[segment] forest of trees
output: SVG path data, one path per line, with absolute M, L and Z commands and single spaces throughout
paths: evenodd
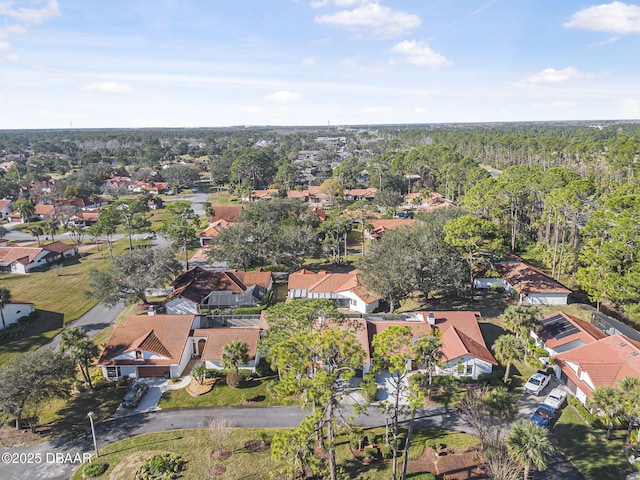
M 640 318 L 640 244 L 638 240 L 640 188 L 637 178 L 640 155 L 640 122 L 591 122 L 436 125 L 364 128 L 311 128 L 78 130 L 0 131 L 0 156 L 14 164 L 0 171 L 0 197 L 17 199 L 34 184 L 55 178 L 55 193 L 61 196 L 90 198 L 97 195 L 119 193 L 104 191 L 103 180 L 114 174 L 149 181 L 170 180 L 187 185 L 195 172 L 210 176 L 213 184 L 226 185 L 235 196 L 254 189 L 273 188 L 282 191 L 320 184 L 332 176 L 346 188 L 362 186 L 377 187 L 380 196 L 379 209 L 390 212 L 402 193 L 435 190 L 461 207 L 459 216 L 471 216 L 474 220 L 457 219 L 456 229 L 449 227 L 448 242 L 443 234 L 416 229 L 402 243 L 422 245 L 412 253 L 441 262 L 451 258 L 450 251 L 457 251 L 461 259 L 471 260 L 474 252 L 463 252 L 462 233 L 476 229 L 484 241 L 498 242 L 496 253 L 510 250 L 533 259 L 554 277 L 579 288 L 598 308 L 603 302 L 635 319 Z M 318 227 L 317 219 L 284 201 L 273 218 L 261 211 L 248 211 L 238 238 L 253 239 L 253 248 L 246 250 L 235 238 L 235 264 L 244 268 L 267 263 L 299 267 L 304 257 L 318 255 L 323 241 L 339 251 L 338 239 L 348 230 L 338 215 L 331 213 L 332 228 Z M 474 263 L 449 264 L 452 274 L 446 285 L 412 274 L 409 288 L 425 290 L 428 283 L 436 289 L 460 291 L 460 279 Z M 313 152 L 313 161 L 305 159 L 305 152 Z M 402 298 L 402 292 L 391 295 L 397 300 Z M 385 252 L 383 241 L 375 248 Z M 185 163 L 191 171 L 179 171 Z

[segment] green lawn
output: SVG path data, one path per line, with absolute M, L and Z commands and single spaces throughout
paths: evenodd
M 203 407 L 220 406 L 240 406 L 243 400 L 254 402 L 258 406 L 299 405 L 300 401 L 292 399 L 271 398 L 267 391 L 267 383 L 275 377 L 254 378 L 246 380 L 244 384 L 241 388 L 233 388 L 226 385 L 224 377 L 217 380 L 217 382 L 211 391 L 197 397 L 192 397 L 185 389 L 173 390 L 164 393 L 158 405 L 161 409 Z
M 187 460 L 186 469 L 180 478 L 198 480 L 210 478 L 209 469 L 215 464 L 225 465 L 228 471 L 220 478 L 229 479 L 254 479 L 259 480 L 270 478 L 270 472 L 277 470 L 278 465 L 272 461 L 269 452 L 251 453 L 244 448 L 246 441 L 259 440 L 261 432 L 266 432 L 270 439 L 277 430 L 271 429 L 233 429 L 229 446 L 233 453 L 229 459 L 222 461 L 214 461 L 211 457 L 213 447 L 207 429 L 179 430 L 143 435 L 116 442 L 101 451 L 100 461 L 109 463 L 109 469 L 98 479 L 127 480 L 133 477 L 137 463 L 127 467 L 122 476 L 109 476 L 116 466 L 125 458 L 138 452 L 171 452 L 181 455 Z M 346 438 L 338 440 L 336 456 L 338 465 L 344 468 L 347 478 L 362 480 L 388 480 L 392 465 L 388 462 L 377 462 L 367 465 L 354 458 Z M 450 447 L 459 448 L 467 448 L 477 444 L 477 440 L 471 436 L 439 430 L 416 430 L 414 437 L 415 451 L 412 447 L 411 455 L 420 455 L 427 439 L 436 439 Z M 366 433 L 382 434 L 385 429 L 377 429 Z M 78 470 L 71 480 L 79 480 L 81 476 Z
M 622 453 L 626 431 L 613 431 L 609 441 L 605 440 L 606 430 L 599 430 L 585 424 L 581 417 L 572 406 L 568 405 L 564 409 L 561 416 L 552 430 L 552 437 L 558 447 L 576 467 L 586 479 L 609 480 L 615 480 L 622 479 L 633 470 Z

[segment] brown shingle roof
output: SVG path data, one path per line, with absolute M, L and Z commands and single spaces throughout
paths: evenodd
M 56 241 L 45 245 L 43 245 L 41 249 L 57 253 L 62 253 L 77 248 L 73 245 L 66 244 L 60 241 Z
M 128 364 L 151 365 L 169 365 L 179 363 L 187 341 L 195 315 L 136 315 L 128 318 L 124 325 L 115 328 L 103 351 L 98 364 L 103 365 Z M 114 360 L 114 357 L 137 349 L 149 351 L 166 358 L 158 359 L 150 359 L 142 361 L 128 360 Z
M 209 333 L 202 356 L 202 360 L 217 361 L 221 361 L 224 346 L 231 341 L 240 340 L 247 344 L 247 352 L 250 359 L 255 358 L 259 335 L 259 328 L 234 328 L 222 328 L 208 329 Z
M 536 268 L 522 262 L 517 263 L 497 264 L 496 269 L 501 275 L 504 280 L 519 293 L 523 294 L 538 293 L 555 293 L 568 294 L 572 292 L 563 285 L 545 274 Z
M 235 222 L 239 214 L 240 214 L 244 207 L 240 205 L 232 205 L 228 206 L 218 205 L 213 205 L 212 207 L 214 210 L 214 216 L 209 220 L 213 223 L 220 220 L 224 220 L 228 222 Z

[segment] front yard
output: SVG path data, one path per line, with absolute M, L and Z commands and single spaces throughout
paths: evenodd
M 278 469 L 279 465 L 271 459 L 270 451 L 258 452 L 246 448 L 247 442 L 259 440 L 266 432 L 268 442 L 278 430 L 272 429 L 234 428 L 227 446 L 232 455 L 226 460 L 214 460 L 211 455 L 214 449 L 209 431 L 205 429 L 191 430 L 178 430 L 142 435 L 117 442 L 102 450 L 99 461 L 109 463 L 109 469 L 98 479 L 123 480 L 130 480 L 135 474 L 136 469 L 140 462 L 153 452 L 171 452 L 179 455 L 187 460 L 185 471 L 180 478 L 197 480 L 212 478 L 211 470 L 214 465 L 223 465 L 227 471 L 220 477 L 226 479 L 254 479 L 259 480 L 270 478 L 270 473 Z M 338 465 L 344 468 L 347 478 L 362 480 L 388 480 L 392 467 L 389 461 L 375 460 L 370 463 L 366 463 L 355 457 L 351 450 L 347 436 L 342 436 L 338 441 L 336 456 Z M 445 444 L 452 449 L 467 449 L 477 444 L 477 440 L 471 436 L 459 433 L 433 429 L 415 430 L 413 443 L 409 458 L 416 459 L 422 455 L 427 441 Z M 384 433 L 384 428 L 364 430 L 367 436 L 381 438 Z M 82 478 L 80 470 L 71 479 L 78 480 Z M 136 455 L 138 452 L 150 452 L 146 455 Z M 135 455 L 137 461 L 130 461 Z M 112 474 L 117 467 L 117 475 Z M 407 478 L 416 478 L 413 474 Z
M 161 409 L 202 407 L 240 406 L 244 403 L 249 405 L 262 406 L 274 406 L 301 405 L 297 399 L 274 398 L 269 395 L 267 385 L 276 377 L 248 378 L 240 388 L 233 388 L 226 385 L 225 378 L 219 377 L 212 390 L 200 396 L 193 397 L 184 389 L 166 391 L 162 396 L 158 405 Z

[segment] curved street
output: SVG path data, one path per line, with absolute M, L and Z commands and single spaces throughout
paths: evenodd
M 290 428 L 298 425 L 308 412 L 296 407 L 214 407 L 210 408 L 166 410 L 111 419 L 95 426 L 98 448 L 104 448 L 114 442 L 141 434 L 180 429 L 205 428 L 209 417 L 222 416 L 231 420 L 234 427 L 277 428 Z M 86 431 L 78 435 L 69 436 L 18 449 L 0 449 L 2 478 L 17 480 L 45 479 L 50 480 L 67 480 L 81 464 L 83 454 L 89 455 L 94 452 L 88 418 Z M 455 410 L 447 407 L 429 407 L 420 411 L 416 419 L 416 428 L 444 428 L 472 434 L 465 421 Z M 563 456 L 555 454 L 547 471 L 538 473 L 536 479 L 561 480 L 583 480 L 583 478 Z M 384 415 L 378 407 L 369 407 L 367 413 L 358 417 L 355 422 L 358 426 L 371 427 L 385 426 Z M 342 406 L 346 417 L 351 413 L 351 406 Z

